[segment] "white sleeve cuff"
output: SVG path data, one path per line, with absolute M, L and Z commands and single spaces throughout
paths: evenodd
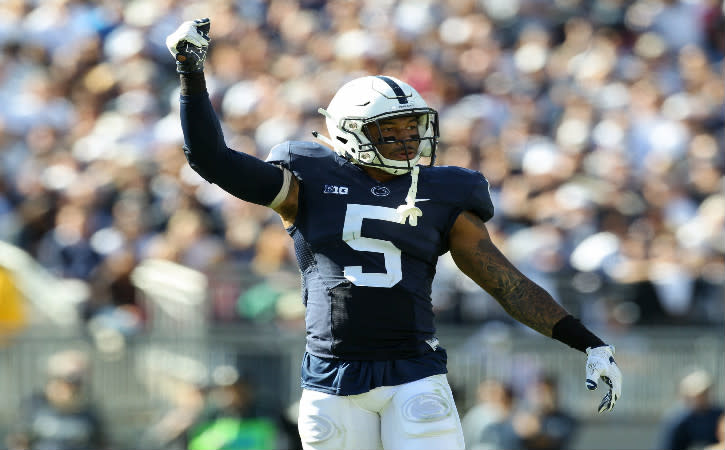
M 292 173 L 288 170 L 283 167 L 279 167 L 283 172 L 283 183 L 278 193 L 274 199 L 267 206 L 273 209 L 280 205 L 287 197 L 291 183 Z

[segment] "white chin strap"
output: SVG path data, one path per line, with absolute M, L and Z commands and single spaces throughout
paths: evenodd
M 413 167 L 411 174 L 411 185 L 405 200 L 406 204 L 398 206 L 397 211 L 399 219 L 397 223 L 405 224 L 408 219 L 411 226 L 417 226 L 417 219 L 423 215 L 421 209 L 415 206 L 417 191 L 419 168 L 417 165 Z

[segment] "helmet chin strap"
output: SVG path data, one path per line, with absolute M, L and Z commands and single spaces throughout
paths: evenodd
M 312 135 L 316 138 L 320 140 L 329 145 L 332 149 L 336 149 L 333 141 L 328 137 L 323 135 L 316 131 L 312 131 Z M 331 116 L 328 111 L 323 108 L 318 108 L 318 112 L 324 116 L 328 119 L 336 122 L 336 119 Z
M 417 226 L 417 219 L 423 215 L 421 209 L 415 206 L 417 191 L 418 178 L 419 170 L 419 166 L 415 165 L 411 172 L 411 184 L 405 200 L 406 204 L 398 206 L 397 211 L 399 218 L 398 223 L 405 224 L 408 219 L 411 226 Z
M 312 135 L 316 138 L 322 141 L 327 144 L 334 149 L 334 144 L 332 140 L 316 131 L 312 131 Z

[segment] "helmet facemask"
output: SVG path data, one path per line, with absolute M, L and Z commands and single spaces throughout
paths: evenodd
M 431 157 L 431 166 L 437 142 L 437 113 L 431 109 L 406 111 L 403 113 L 385 114 L 364 121 L 363 130 L 367 142 L 361 144 L 358 153 L 358 160 L 365 165 L 378 168 L 394 174 L 407 173 L 416 165 L 421 157 Z M 417 133 L 401 139 L 391 136 L 385 136 L 384 126 L 388 120 L 410 118 L 416 120 Z M 405 153 L 405 159 L 388 157 L 391 151 Z

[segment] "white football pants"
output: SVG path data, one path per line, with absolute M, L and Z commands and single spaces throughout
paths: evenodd
M 359 449 L 363 450 L 382 449 L 408 450 L 419 449 L 464 449 L 463 434 L 459 417 L 446 376 L 442 374 L 400 385 L 379 387 L 363 394 L 344 396 L 337 396 L 307 389 L 303 390 L 300 402 L 298 427 L 304 450 Z

